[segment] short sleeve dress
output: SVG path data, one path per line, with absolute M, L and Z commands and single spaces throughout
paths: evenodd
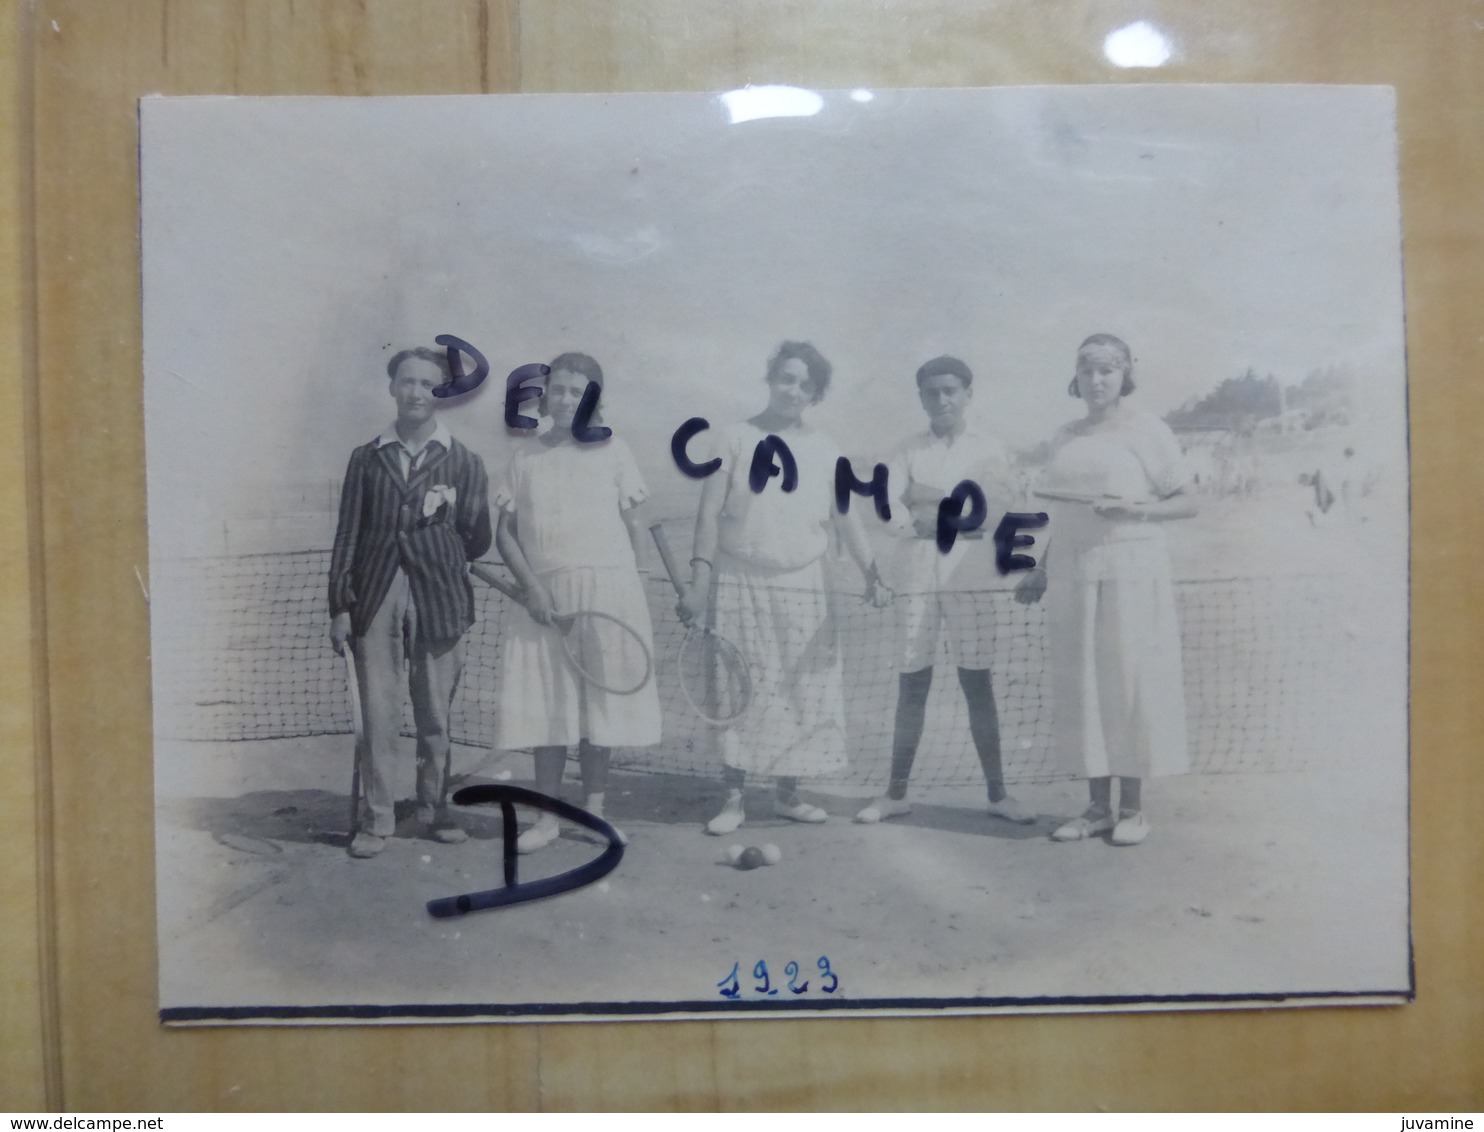
M 711 595 L 712 624 L 720 635 L 733 642 L 752 665 L 753 700 L 748 712 L 720 735 L 725 765 L 757 774 L 809 777 L 837 772 L 847 766 L 841 644 L 823 560 L 830 546 L 835 466 L 841 451 L 823 433 L 792 431 L 782 437 L 797 465 L 797 485 L 793 491 L 782 491 L 781 476 L 771 477 L 760 492 L 752 492 L 748 479 L 756 447 L 768 434 L 749 422 L 722 431 L 713 450 L 724 462 L 717 474 L 727 476 L 727 494 L 719 519 L 717 557 Z
M 651 616 L 622 512 L 644 500 L 649 494 L 628 445 L 616 436 L 590 445 L 568 440 L 551 446 L 538 437 L 522 443 L 492 501 L 495 507 L 515 517 L 517 538 L 531 567 L 549 589 L 558 611 L 595 610 L 611 614 L 636 629 L 653 655 Z M 647 746 L 660 742 L 660 707 L 653 679 L 634 695 L 614 695 L 587 683 L 572 669 L 556 628 L 539 625 L 524 610 L 516 609 L 504 624 L 496 692 L 495 748 L 504 749 L 572 745 L 583 739 L 600 746 Z M 631 638 L 619 631 L 608 638 L 599 633 L 603 652 L 634 647 Z
M 1086 777 L 1153 777 L 1189 771 L 1180 633 L 1163 524 L 1104 519 L 1083 503 L 1051 502 L 1046 601 L 1051 651 L 1056 748 L 1067 772 Z M 1053 455 L 1038 484 L 1044 490 L 1147 502 L 1165 498 L 1189 486 L 1191 476 L 1173 432 L 1154 415 L 1124 407 L 1115 419 L 1097 423 L 1079 421 L 1062 428 L 1052 440 Z

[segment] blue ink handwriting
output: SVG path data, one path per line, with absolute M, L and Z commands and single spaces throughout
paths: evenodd
M 686 447 L 689 440 L 698 434 L 710 428 L 709 421 L 700 417 L 692 417 L 682 424 L 674 433 L 671 440 L 671 454 L 679 470 L 688 477 L 696 479 L 705 479 L 721 468 L 723 461 L 719 456 L 699 465 L 688 458 Z
M 832 971 L 828 956 L 820 956 L 816 964 L 825 979 L 830 980 L 830 984 L 821 988 L 825 994 L 835 993 L 839 985 L 838 976 Z
M 982 526 L 987 515 L 987 502 L 982 490 L 973 480 L 964 480 L 954 487 L 951 493 L 939 502 L 936 536 L 936 544 L 941 553 L 946 554 L 951 551 L 959 534 L 977 531 Z M 968 515 L 963 514 L 966 502 L 970 509 Z
M 874 467 L 871 480 L 867 483 L 856 478 L 848 457 L 842 456 L 836 461 L 835 494 L 837 510 L 842 514 L 848 514 L 852 493 L 872 497 L 877 515 L 883 521 L 890 521 L 891 515 L 888 492 L 888 466 L 878 462 Z
M 532 363 L 518 367 L 508 375 L 505 405 L 505 423 L 508 428 L 522 430 L 536 430 L 539 426 L 538 419 L 520 414 L 519 407 L 523 401 L 541 399 L 544 391 L 531 383 L 544 381 L 550 375 L 551 369 L 544 364 Z M 596 382 L 588 381 L 571 426 L 573 438 L 580 443 L 594 443 L 608 439 L 613 433 L 609 427 L 589 423 L 597 409 L 602 389 Z
M 453 795 L 452 802 L 457 805 L 499 804 L 502 812 L 502 843 L 503 887 L 431 900 L 426 905 L 429 913 L 436 918 L 448 918 L 479 910 L 503 907 L 565 893 L 598 881 L 616 868 L 624 854 L 624 844 L 618 832 L 605 820 L 568 802 L 525 788 L 500 784 L 480 784 L 462 788 Z M 599 856 L 563 873 L 523 883 L 518 882 L 517 820 L 514 805 L 518 803 L 553 814 L 599 833 L 608 843 Z
M 935 541 L 940 553 L 949 554 L 959 537 L 977 537 L 988 516 L 987 500 L 981 488 L 973 480 L 963 480 L 938 505 Z M 794 492 L 800 483 L 797 462 L 785 439 L 769 433 L 756 444 L 749 467 L 748 485 L 754 493 L 761 493 L 773 477 L 779 477 L 781 491 Z M 997 570 L 1002 574 L 1035 568 L 1036 559 L 1014 551 L 1034 545 L 1034 538 L 1019 531 L 1047 526 L 1047 514 L 1006 512 L 994 532 Z M 841 456 L 836 463 L 834 490 L 837 511 L 848 515 L 852 495 L 871 497 L 877 515 L 883 522 L 891 519 L 888 465 L 875 463 L 869 482 L 858 479 L 848 458 Z M 505 422 L 508 428 L 534 431 L 540 422 L 519 412 L 520 403 L 543 396 L 533 383 L 543 381 L 550 373 L 549 366 L 533 363 L 515 368 L 506 379 Z M 711 427 L 704 417 L 691 417 L 673 432 L 669 448 L 676 467 L 688 478 L 705 480 L 723 467 L 720 456 L 698 463 L 690 458 L 686 448 L 692 439 Z M 601 387 L 589 381 L 572 425 L 573 437 L 580 443 L 595 443 L 612 436 L 612 429 L 590 423 L 599 401 Z M 463 379 L 456 348 L 469 352 L 478 362 L 477 376 L 467 379 L 471 389 L 481 381 L 489 366 L 473 347 L 449 335 L 442 335 L 436 340 L 449 348 L 450 365 L 457 377 L 449 389 Z
M 522 415 L 519 411 L 520 404 L 527 400 L 538 400 L 542 395 L 541 390 L 527 383 L 535 381 L 543 381 L 550 373 L 550 368 L 544 364 L 532 363 L 518 367 L 508 375 L 505 403 L 505 424 L 510 429 L 534 430 L 540 425 L 537 419 Z
M 716 984 L 722 996 L 734 999 L 739 997 L 741 993 L 740 985 L 738 979 L 739 963 L 734 961 L 730 972 Z
M 773 434 L 768 434 L 756 444 L 749 472 L 749 486 L 754 493 L 761 493 L 771 477 L 781 475 L 781 489 L 785 492 L 792 492 L 798 487 L 798 472 L 796 460 L 785 441 Z
M 1001 520 L 994 533 L 997 568 L 1001 574 L 1008 574 L 1014 571 L 1034 569 L 1037 561 L 1029 556 L 1014 553 L 1015 548 L 1025 548 L 1035 544 L 1033 536 L 1018 534 L 1021 529 L 1038 529 L 1049 525 L 1049 516 L 1045 513 L 1019 513 L 1007 512 Z
M 463 339 L 450 334 L 440 334 L 433 339 L 437 344 L 445 347 L 451 380 L 434 388 L 432 392 L 435 397 L 448 398 L 472 392 L 482 384 L 489 372 L 489 363 L 478 349 Z M 475 369 L 470 373 L 464 372 L 462 358 L 465 353 L 475 361 Z
M 745 987 L 740 978 L 740 962 L 734 962 L 729 972 L 715 984 L 721 996 L 733 1000 L 741 998 L 744 994 L 762 997 L 777 997 L 781 989 L 773 984 L 766 960 L 759 959 L 752 968 L 753 986 Z M 821 955 L 815 963 L 821 975 L 816 993 L 835 994 L 840 986 L 840 979 L 832 969 L 828 957 Z M 800 964 L 791 958 L 784 966 L 787 990 L 792 996 L 810 993 L 810 980 L 799 982 Z
M 602 389 L 596 382 L 589 380 L 585 388 L 571 427 L 574 439 L 580 443 L 593 443 L 605 440 L 612 435 L 612 429 L 599 425 L 595 426 L 590 424 L 591 418 L 596 409 Z
M 778 989 L 772 987 L 765 960 L 759 960 L 754 967 L 753 978 L 762 980 L 760 984 L 754 987 L 754 993 L 770 995 L 777 995 Z

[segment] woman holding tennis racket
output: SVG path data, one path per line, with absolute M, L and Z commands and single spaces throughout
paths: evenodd
M 1053 831 L 1055 841 L 1078 841 L 1109 831 L 1114 845 L 1138 845 L 1150 832 L 1140 797 L 1143 778 L 1187 772 L 1188 764 L 1180 637 L 1163 523 L 1196 515 L 1189 487 L 1192 478 L 1174 434 L 1158 417 L 1126 403 L 1134 389 L 1131 352 L 1122 339 L 1095 333 L 1080 345 L 1070 393 L 1084 401 L 1086 416 L 1060 429 L 1052 440 L 1052 457 L 1033 493 L 1049 502 L 1049 540 L 1040 564 L 1022 579 L 1015 596 L 1025 604 L 1046 597 L 1056 717 L 1055 744 L 1068 769 L 1089 779 L 1090 808 Z M 1119 810 L 1113 810 L 1112 780 L 1120 779 Z
M 629 447 L 617 435 L 595 442 L 577 442 L 571 428 L 589 381 L 603 387 L 602 368 L 588 355 L 564 352 L 551 363 L 540 408 L 552 426 L 533 439 L 522 440 L 493 502 L 499 514 L 495 545 L 522 588 L 526 613 L 510 617 L 504 629 L 497 687 L 496 749 L 533 748 L 536 790 L 558 797 L 569 746 L 577 745 L 586 810 L 602 817 L 611 746 L 653 746 L 661 737 L 660 709 L 654 682 L 648 678 L 653 628 L 636 561 L 637 506 L 649 495 Z M 560 833 L 555 815 L 544 813 L 518 839 L 518 850 L 527 854 L 549 845 Z
M 866 577 L 866 599 L 880 607 L 890 603 L 891 595 L 881 582 L 856 511 L 841 517 L 834 503 L 834 475 L 840 450 L 830 438 L 805 424 L 805 411 L 824 397 L 833 368 L 808 342 L 783 342 L 767 364 L 768 406 L 746 422 L 718 433 L 712 453 L 723 465 L 705 480 L 696 525 L 691 579 L 678 610 L 687 623 L 699 620 L 734 645 L 748 661 L 753 675 L 751 706 L 720 733 L 728 796 L 722 809 L 705 827 L 713 835 L 731 834 L 745 819 L 743 792 L 748 773 L 771 775 L 775 780 L 774 814 L 797 822 L 816 823 L 826 820 L 826 811 L 799 798 L 798 778 L 836 772 L 847 765 L 840 644 L 824 560 L 834 534 Z M 769 476 L 759 492 L 749 482 L 759 445 L 771 436 L 783 440 L 796 463 L 797 481 L 792 490 L 783 489 L 787 475 Z

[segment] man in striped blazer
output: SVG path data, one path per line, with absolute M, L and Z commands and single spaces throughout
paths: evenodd
M 468 835 L 452 821 L 446 798 L 450 756 L 449 715 L 463 660 L 462 636 L 475 619 L 467 564 L 487 552 L 492 542 L 487 476 L 480 458 L 451 436 L 438 417 L 433 389 L 451 379 L 446 355 L 425 347 L 400 351 L 386 366 L 397 419 L 383 433 L 352 453 L 343 486 L 329 579 L 332 646 L 340 654 L 348 643 L 356 659 L 365 737 L 359 757 L 361 796 L 350 856 L 365 858 L 379 854 L 394 831 L 393 770 L 403 710 L 401 675 L 405 655 L 416 729 L 417 815 L 429 836 L 447 845 L 464 841 Z

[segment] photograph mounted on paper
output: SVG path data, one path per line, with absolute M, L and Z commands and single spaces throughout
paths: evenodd
M 1152 1009 L 1406 1002 L 1412 997 L 1408 856 L 1408 433 L 1394 93 L 1379 87 L 1125 86 L 840 92 L 754 86 L 724 93 L 383 98 L 145 98 L 141 103 L 141 200 L 161 1018 L 169 1024 Z

